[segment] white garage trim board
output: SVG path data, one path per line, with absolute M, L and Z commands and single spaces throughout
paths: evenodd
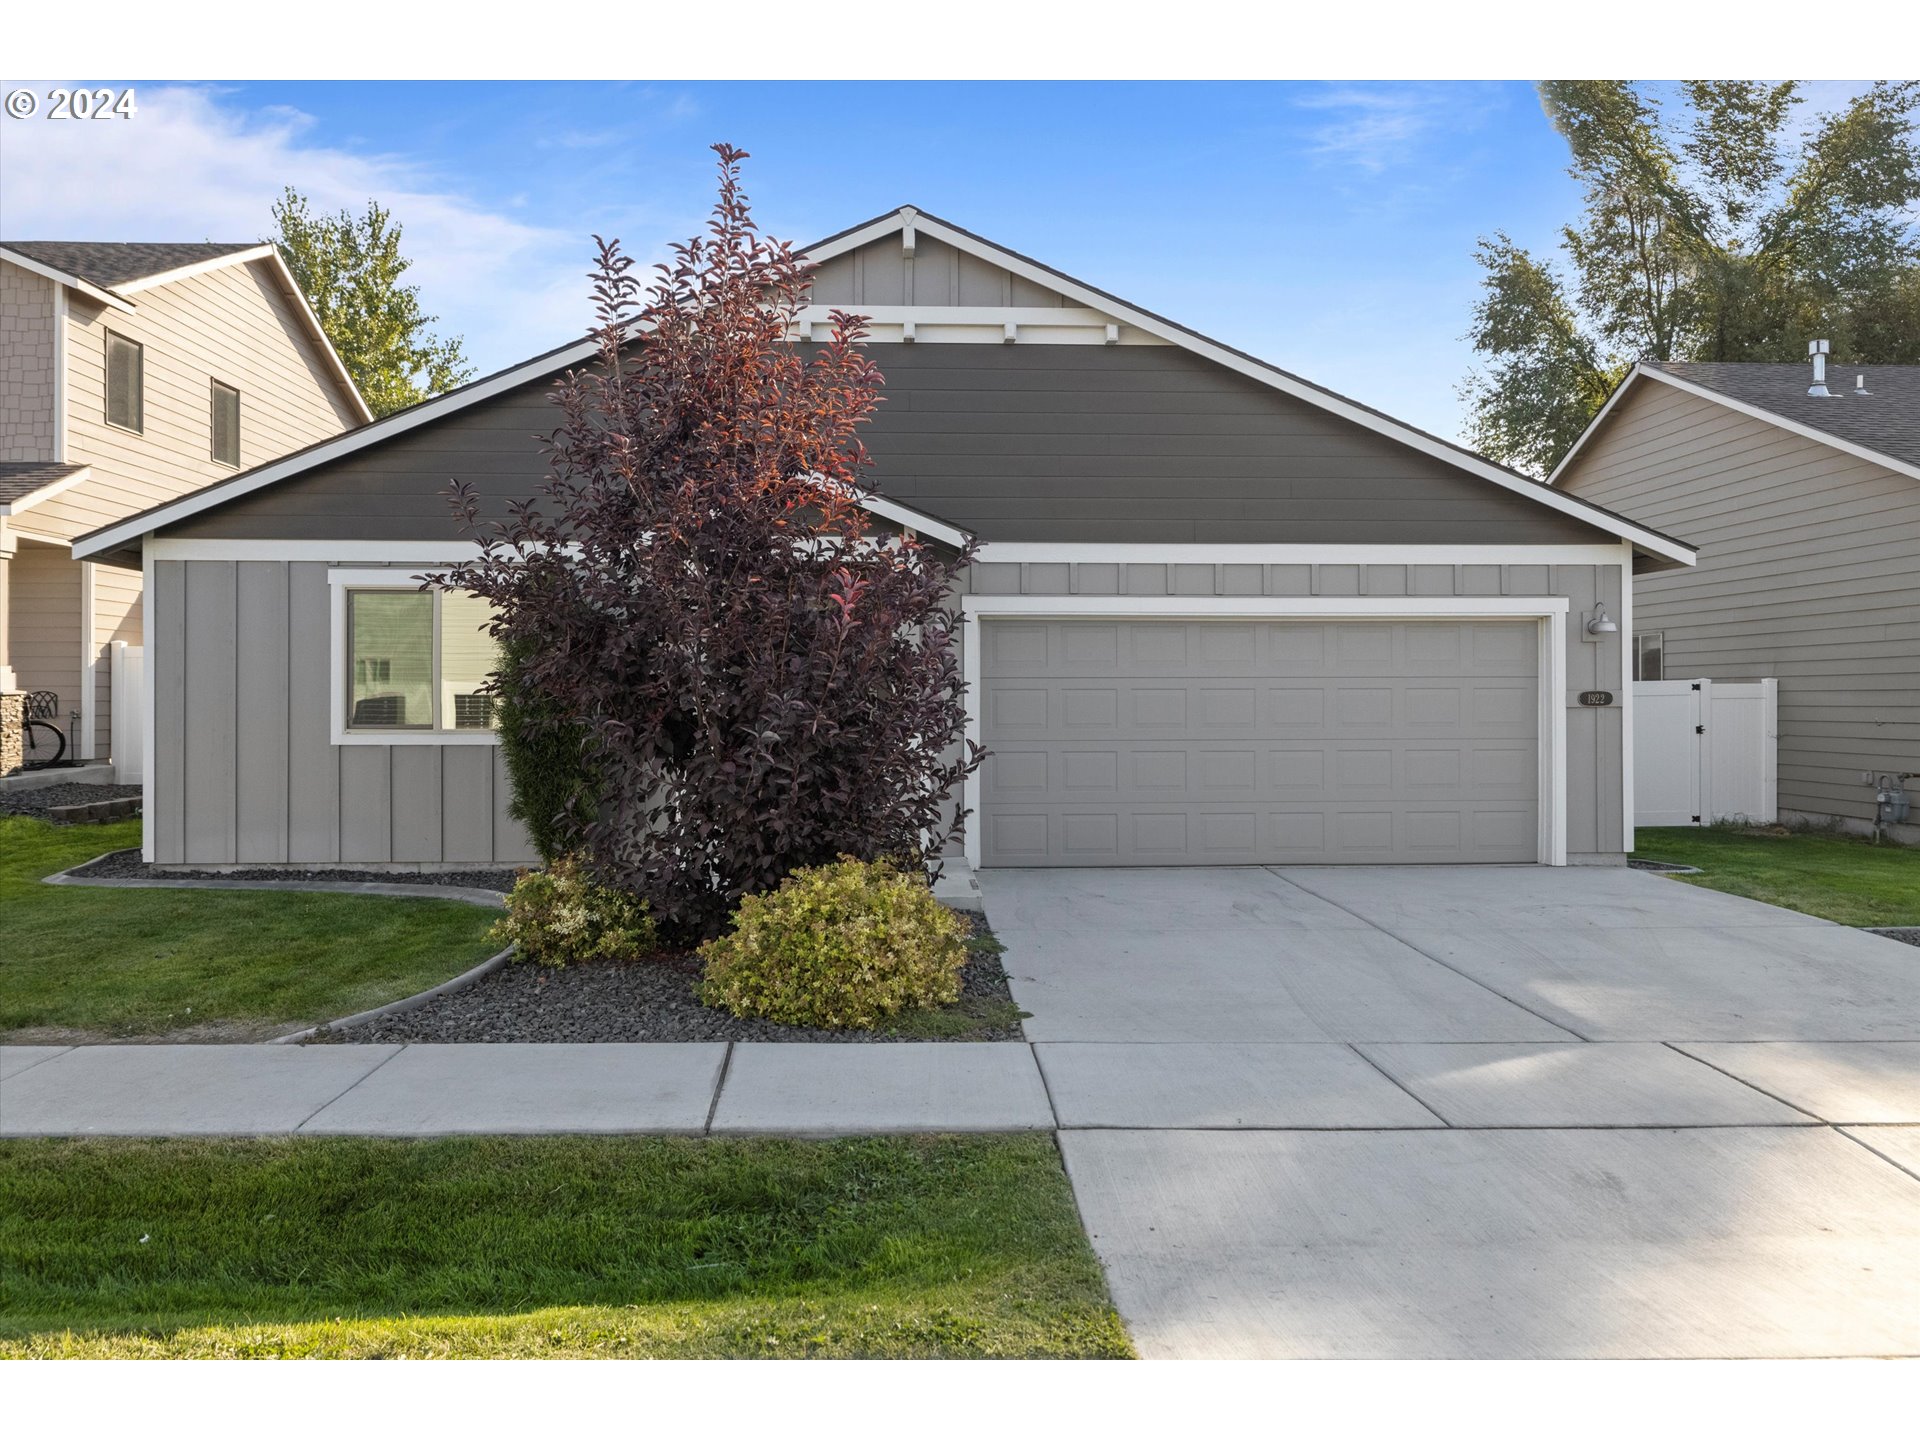
M 1571 602 L 1564 596 L 1512 597 L 1173 597 L 982 595 L 962 597 L 964 674 L 968 677 L 966 731 L 969 742 L 982 743 L 983 625 L 997 618 L 1045 619 L 1212 620 L 1273 620 L 1296 619 L 1378 621 L 1437 619 L 1535 621 L 1539 638 L 1539 864 L 1567 864 L 1566 693 L 1566 629 Z M 983 866 L 981 782 L 978 770 L 966 780 L 963 802 L 974 818 L 966 833 L 966 859 L 974 869 Z

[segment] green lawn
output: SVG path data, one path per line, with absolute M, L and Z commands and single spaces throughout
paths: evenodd
M 1131 1350 L 1079 1221 L 1055 1147 L 1044 1135 L 806 1141 L 557 1137 L 404 1141 L 316 1138 L 235 1141 L 33 1140 L 0 1143 L 0 1357 L 755 1357 L 1128 1356 Z
M 1690 883 L 1743 896 L 1850 925 L 1875 926 L 1920 925 L 1920 849 L 1876 844 L 1861 839 L 1805 832 L 1778 834 L 1725 827 L 1639 829 L 1634 857 L 1699 866 L 1704 874 L 1676 877 Z
M 342 1016 L 416 993 L 473 966 L 497 949 L 485 939 L 494 913 L 458 902 L 239 891 L 119 890 L 46 886 L 40 878 L 141 840 L 138 820 L 103 826 L 58 827 L 25 817 L 0 817 L 0 914 L 4 914 L 4 942 L 0 944 L 0 1035 L 13 1040 L 98 1037 L 254 1038 Z

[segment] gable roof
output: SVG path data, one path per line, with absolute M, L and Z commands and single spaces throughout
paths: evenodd
M 1829 398 L 1807 395 L 1813 373 L 1807 364 L 1704 362 L 1640 362 L 1627 376 L 1555 468 L 1547 483 L 1556 485 L 1627 392 L 1643 382 L 1662 383 L 1920 479 L 1920 366 L 1838 366 L 1829 361 Z M 1854 377 L 1864 375 L 1868 394 L 1854 394 Z
M 260 242 L 212 243 L 132 243 L 80 241 L 6 241 L 5 248 L 35 260 L 51 268 L 106 289 L 118 290 L 129 284 L 261 248 Z
M 1233 348 L 909 205 L 849 228 L 806 247 L 802 253 L 817 264 L 896 232 L 920 232 L 1049 288 L 1113 318 L 1499 486 L 1628 541 L 1645 554 L 1690 566 L 1697 554 L 1688 544 L 1548 485 Z M 76 557 L 124 546 L 144 534 L 533 381 L 556 374 L 593 356 L 598 342 L 587 337 L 257 469 L 81 537 L 74 543 Z
M 21 462 L 0 462 L 0 516 L 28 508 L 62 489 L 88 474 L 89 466 L 82 464 L 47 461 L 25 461 Z
M 15 241 L 0 241 L 0 257 L 74 289 L 107 306 L 130 314 L 138 308 L 133 295 L 224 266 L 260 261 L 269 264 L 334 380 L 347 396 L 362 425 L 374 417 L 275 245 L 261 242 L 201 243 L 163 242 Z

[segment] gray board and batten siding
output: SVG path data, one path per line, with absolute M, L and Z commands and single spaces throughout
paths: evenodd
M 1640 577 L 1635 586 L 1634 629 L 1663 634 L 1666 676 L 1732 681 L 1771 677 L 1778 679 L 1778 804 L 1783 811 L 1872 822 L 1876 796 L 1861 774 L 1920 769 L 1920 480 L 1653 378 L 1639 379 L 1559 478 L 1561 489 L 1685 536 L 1700 547 L 1696 567 Z M 1837 406 L 1861 403 L 1847 397 L 1825 402 Z
M 1618 856 L 1622 846 L 1621 708 L 1579 708 L 1578 689 L 1621 689 L 1618 637 L 1586 638 L 1578 618 L 1598 600 L 1621 606 L 1619 565 L 1452 562 L 1448 548 L 1584 546 L 1620 547 L 1617 537 L 1173 346 L 952 344 L 868 345 L 887 380 L 884 403 L 866 433 L 876 487 L 888 497 L 971 530 L 990 543 L 1433 546 L 1434 563 L 1320 564 L 981 562 L 966 579 L 973 595 L 1278 596 L 1566 596 L 1573 610 L 1567 628 L 1567 846 L 1570 857 Z M 328 542 L 422 541 L 421 557 L 388 560 L 409 574 L 439 558 L 458 535 L 443 492 L 455 476 L 474 485 L 489 516 L 531 493 L 546 470 L 541 438 L 558 422 L 541 379 L 166 526 L 165 540 L 319 541 L 313 560 L 156 558 L 155 721 L 153 860 L 165 864 L 501 865 L 532 859 L 522 830 L 506 814 L 508 791 L 496 746 L 330 744 Z
M 335 745 L 331 743 L 331 646 L 328 565 L 322 562 L 158 560 L 153 567 L 156 596 L 152 655 L 156 744 L 147 824 L 154 863 L 196 865 L 491 867 L 537 862 L 522 827 L 506 813 L 510 796 L 501 750 L 494 745 Z M 417 573 L 421 566 L 395 565 L 396 577 Z
M 997 542 L 1301 544 L 1504 544 L 1617 543 L 1611 535 L 1174 346 L 867 345 L 886 378 L 883 404 L 861 435 L 874 459 L 873 481 L 882 494 Z M 455 476 L 473 485 L 489 515 L 504 515 L 507 500 L 527 497 L 546 470 L 540 440 L 558 419 L 542 380 L 179 522 L 165 533 L 182 538 L 447 540 L 455 537 L 443 491 Z

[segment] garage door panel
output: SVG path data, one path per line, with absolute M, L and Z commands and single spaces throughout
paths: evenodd
M 985 622 L 982 738 L 989 750 L 981 791 L 984 864 L 1034 865 L 1532 861 L 1537 847 L 1537 628 L 1529 622 L 1000 622 Z M 1010 641 L 996 635 L 1002 624 L 1020 633 Z

